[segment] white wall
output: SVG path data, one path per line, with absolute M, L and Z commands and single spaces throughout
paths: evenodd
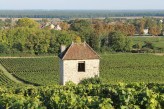
M 66 82 L 71 81 L 77 84 L 77 83 L 81 82 L 79 81 L 85 78 L 88 78 L 96 76 L 96 75 L 99 76 L 99 59 L 93 59 L 91 60 L 64 60 L 62 61 L 61 59 L 60 64 L 60 84 L 65 85 Z M 78 72 L 78 62 L 81 61 L 85 61 L 85 72 Z

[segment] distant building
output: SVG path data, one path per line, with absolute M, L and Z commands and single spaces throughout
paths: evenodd
M 50 26 L 50 29 L 54 29 L 55 27 L 52 23 Z
M 52 23 L 48 22 L 49 23 L 42 24 L 40 28 L 47 28 L 48 27 L 50 29 L 58 30 L 62 30 L 60 26 L 57 24 L 56 25 Z
M 72 43 L 67 49 L 65 46 L 61 46 L 61 54 L 59 55 L 60 61 L 60 84 L 65 85 L 66 82 L 71 81 L 77 84 L 82 80 L 86 78 L 90 78 L 92 77 L 99 76 L 99 62 L 100 62 L 98 54 L 86 43 L 85 42 L 83 43 Z
M 144 35 L 148 35 L 148 29 L 144 29 Z
M 163 20 L 160 20 L 161 23 L 163 23 Z
M 55 28 L 55 30 L 62 30 L 60 26 L 58 25 L 56 25 Z

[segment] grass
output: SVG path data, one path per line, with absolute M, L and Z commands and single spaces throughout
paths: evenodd
M 141 43 L 143 46 L 144 44 L 144 42 L 150 42 L 157 48 L 164 48 L 164 36 L 158 37 L 159 36 L 153 37 L 145 37 L 147 36 L 143 37 L 142 36 L 140 37 L 132 37 L 132 39 L 134 43 L 134 44 Z

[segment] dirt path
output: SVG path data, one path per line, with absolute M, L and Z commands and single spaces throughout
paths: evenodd
M 43 58 L 48 57 L 46 58 L 51 57 L 58 57 L 56 56 L 37 56 L 25 57 L 14 57 L 10 56 L 12 57 L 8 56 L 4 56 L 6 57 L 0 57 L 1 58 Z
M 156 53 L 153 55 L 164 56 L 164 53 Z
M 17 83 L 25 84 L 23 83 L 25 82 L 20 81 L 17 79 L 11 74 L 0 64 L 0 68 L 3 72 L 5 76 L 9 78 L 11 80 Z

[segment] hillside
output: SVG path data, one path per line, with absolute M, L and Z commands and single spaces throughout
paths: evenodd
M 5 76 L 3 71 L 1 69 L 0 71 L 0 85 L 14 85 L 15 83 L 15 82 L 11 80 L 6 76 Z
M 56 84 L 58 80 L 58 67 L 59 67 L 58 63 L 58 59 L 53 57 L 44 57 L 42 58 L 12 58 L 0 59 L 1 62 L 4 67 L 13 75 L 20 80 L 21 80 L 26 83 L 32 83 L 36 85 L 39 85 Z

